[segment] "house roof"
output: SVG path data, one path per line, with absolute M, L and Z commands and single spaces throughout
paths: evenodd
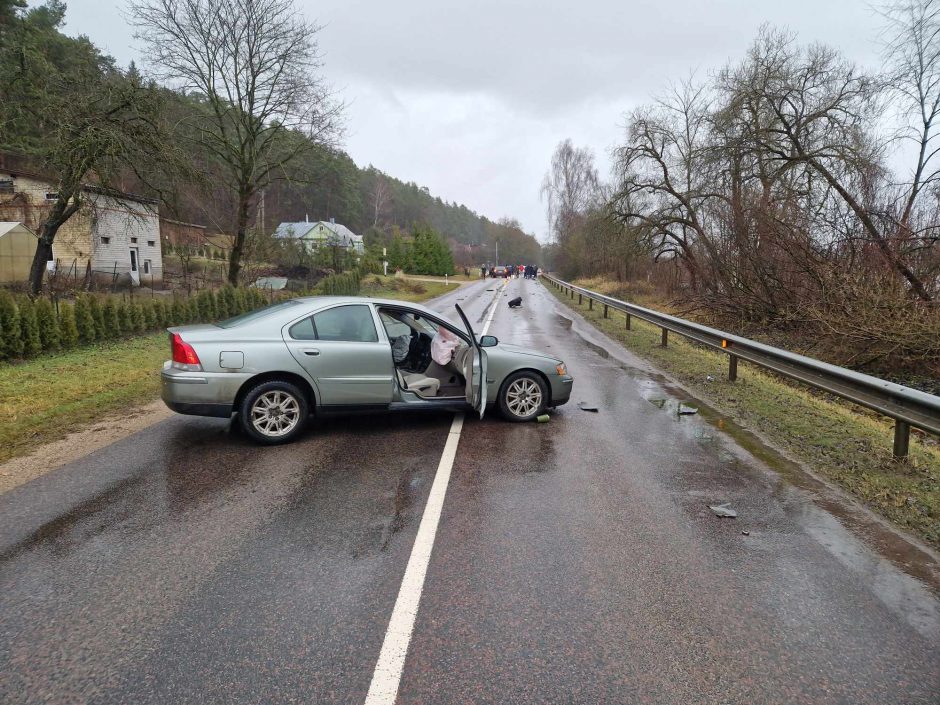
M 207 226 L 198 224 L 185 222 L 161 217 L 160 220 L 161 222 L 176 225 L 205 230 L 207 229 Z
M 42 167 L 35 159 L 8 152 L 0 152 L 0 172 L 8 174 L 13 178 L 24 177 L 46 182 L 53 188 L 56 181 L 55 175 L 48 173 L 43 173 Z M 122 191 L 117 189 L 90 183 L 83 183 L 82 187 L 84 191 L 109 196 L 116 198 L 130 200 L 149 205 L 158 205 L 160 200 L 150 197 Z
M 23 230 L 35 236 L 35 234 L 26 225 L 21 222 L 0 222 L 0 237 L 1 237 L 14 230 Z
M 310 231 L 316 227 L 316 222 L 285 222 L 278 225 L 273 236 L 281 238 L 300 239 L 307 235 Z
M 323 221 L 312 222 L 282 223 L 275 229 L 274 236 L 282 238 L 305 239 L 316 227 L 321 226 L 334 233 L 339 239 L 342 245 L 348 246 L 363 242 L 362 236 L 357 235 L 344 225 L 336 223 Z

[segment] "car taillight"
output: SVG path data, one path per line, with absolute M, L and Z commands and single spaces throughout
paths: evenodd
M 171 333 L 171 343 L 172 361 L 177 368 L 188 370 L 201 370 L 201 364 L 197 354 L 192 346 L 184 341 L 178 333 Z

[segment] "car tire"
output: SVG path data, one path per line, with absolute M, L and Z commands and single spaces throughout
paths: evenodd
M 539 374 L 527 371 L 520 371 L 510 375 L 503 383 L 498 396 L 498 403 L 501 414 L 506 419 L 513 422 L 524 422 L 531 421 L 543 413 L 548 405 L 549 397 L 547 385 Z
M 250 389 L 244 397 L 238 409 L 241 427 L 246 434 L 256 442 L 267 445 L 275 445 L 289 442 L 297 437 L 304 429 L 309 415 L 309 404 L 306 394 L 297 386 L 289 381 L 273 380 L 258 384 Z

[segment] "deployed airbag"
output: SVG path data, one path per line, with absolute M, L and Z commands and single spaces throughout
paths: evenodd
M 432 341 L 431 346 L 431 357 L 438 365 L 445 366 L 451 361 L 455 349 L 459 346 L 461 342 L 459 338 L 445 327 L 441 326 Z

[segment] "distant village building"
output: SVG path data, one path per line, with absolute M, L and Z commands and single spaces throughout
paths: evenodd
M 203 247 L 206 243 L 206 226 L 163 218 L 160 218 L 160 232 L 164 245 L 175 247 L 183 246 L 192 247 Z
M 274 235 L 277 238 L 293 239 L 299 241 L 307 251 L 312 252 L 323 246 L 340 246 L 361 255 L 364 251 L 363 236 L 357 235 L 344 225 L 335 223 L 332 219 L 328 222 L 324 221 L 310 222 L 282 223 L 276 229 Z
M 111 282 L 121 276 L 136 285 L 163 281 L 163 269 L 158 202 L 153 199 L 89 185 L 84 188 L 85 205 L 59 229 L 53 244 L 53 258 L 49 269 L 85 274 L 89 266 L 97 279 Z M 0 163 L 0 221 L 22 223 L 36 234 L 56 198 L 54 182 L 43 176 L 9 168 Z

